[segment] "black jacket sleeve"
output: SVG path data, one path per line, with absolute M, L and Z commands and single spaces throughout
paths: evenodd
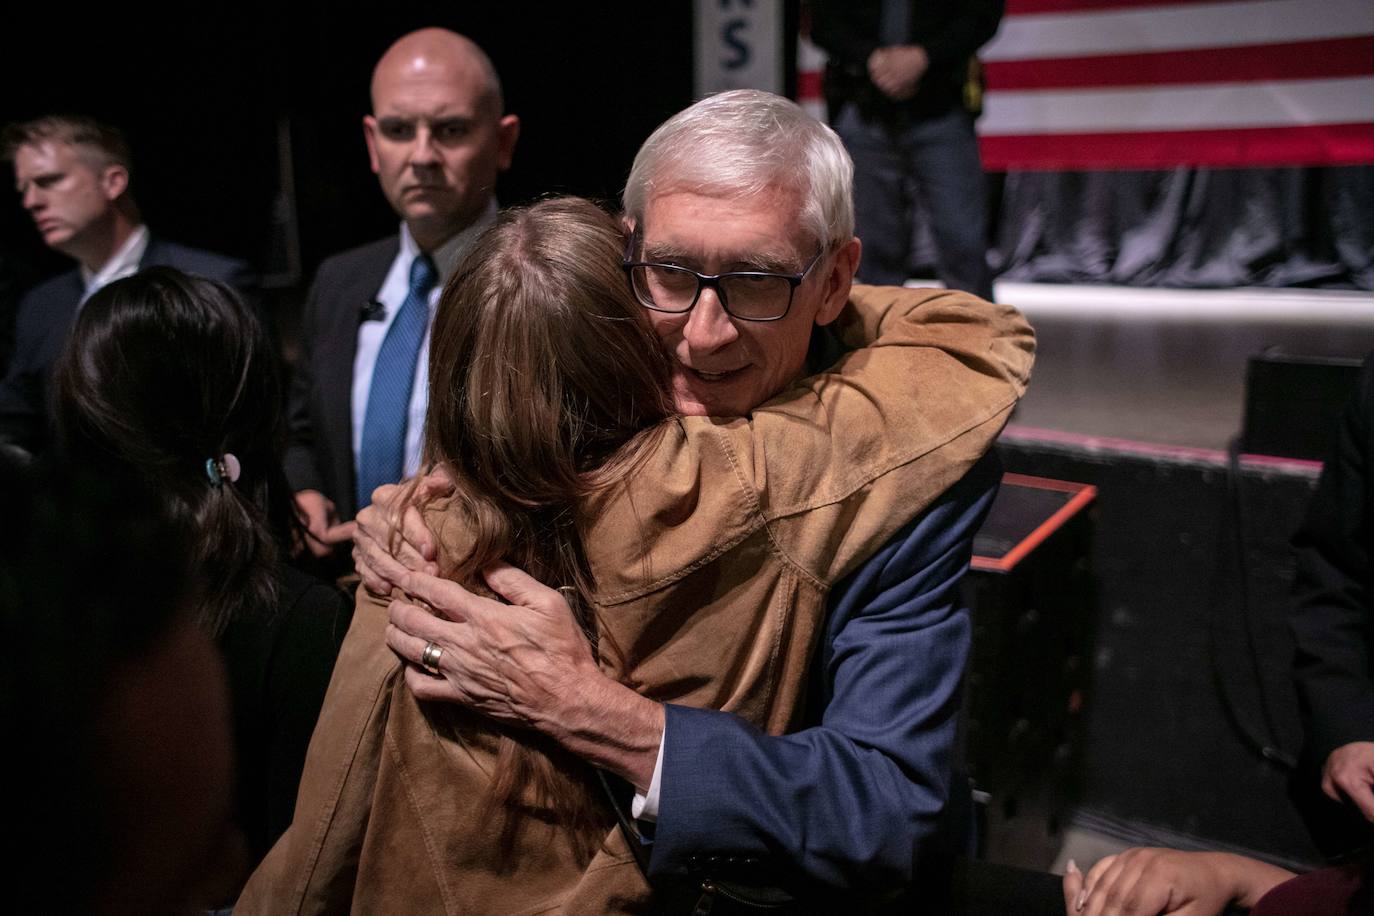
M 932 68 L 939 69 L 965 60 L 994 36 L 1004 12 L 1005 0 L 959 0 L 953 3 L 914 3 L 908 43 L 922 45 L 930 58 Z M 812 0 L 811 39 L 832 58 L 844 64 L 866 64 L 869 55 L 881 45 L 880 35 L 881 2 L 853 2 L 849 0 Z
M 811 40 L 824 50 L 836 64 L 864 64 L 871 53 L 879 47 L 878 32 L 867 4 L 846 2 L 842 0 L 813 0 L 811 7 Z
M 927 52 L 931 69 L 938 71 L 957 66 L 963 67 L 965 61 L 992 38 L 998 28 L 1004 9 L 1004 0 L 967 0 L 960 4 L 962 14 L 947 16 L 937 21 L 933 20 L 919 29 L 913 29 L 913 43 L 922 45 Z
M 1294 537 L 1297 565 L 1289 621 L 1296 645 L 1294 672 L 1307 733 L 1308 754 L 1319 764 L 1337 747 L 1358 740 L 1374 740 L 1374 667 L 1370 666 L 1374 641 L 1374 605 L 1371 594 L 1371 523 L 1374 513 L 1371 503 L 1370 458 L 1374 451 L 1374 358 L 1372 354 L 1363 367 L 1355 395 L 1342 414 L 1335 447 L 1324 468 L 1305 522 Z

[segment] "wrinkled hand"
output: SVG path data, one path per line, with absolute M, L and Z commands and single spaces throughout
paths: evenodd
M 586 683 L 604 679 L 587 642 L 562 596 L 511 565 L 499 564 L 486 571 L 485 577 L 491 588 L 511 601 L 510 605 L 476 595 L 452 582 L 419 572 L 407 572 L 399 584 L 406 593 L 427 603 L 445 620 L 410 602 L 393 600 L 386 636 L 389 647 L 412 666 L 406 670 L 407 684 L 419 699 L 454 702 L 501 721 L 549 732 L 557 729 L 564 702 Z M 432 677 L 417 667 L 425 644 L 431 642 L 443 650 L 439 665 L 442 677 Z
M 338 524 L 335 504 L 317 490 L 301 490 L 294 495 L 298 513 L 306 527 L 305 547 L 313 555 L 320 558 L 327 557 L 341 544 L 352 539 L 355 527 L 353 522 Z
M 396 484 L 383 485 L 374 490 L 371 504 L 360 511 L 357 517 L 352 555 L 356 569 L 365 587 L 374 594 L 388 595 L 409 570 L 437 574 L 437 547 L 420 511 L 420 507 L 432 500 L 450 494 L 454 488 L 452 480 L 440 469 L 420 479 L 413 502 L 404 506 L 398 517 L 397 501 L 403 486 Z M 390 549 L 391 533 L 398 524 L 402 537 L 394 557 Z
M 1117 855 L 1106 857 L 1095 864 L 1085 877 L 1072 867 L 1065 876 L 1063 885 L 1067 916 L 1153 916 L 1164 913 L 1186 916 L 1215 916 L 1233 902 L 1249 908 L 1274 886 L 1292 877 L 1292 873 L 1258 861 L 1226 853 L 1190 852 L 1144 847 L 1129 849 Z
M 1352 742 L 1336 749 L 1328 757 L 1323 767 L 1321 787 L 1324 793 L 1334 800 L 1340 802 L 1347 799 L 1357 807 L 1366 820 L 1374 821 L 1374 742 Z
M 921 80 L 929 66 L 929 57 L 921 45 L 900 45 L 879 48 L 871 53 L 868 60 L 868 70 L 871 81 L 886 95 L 897 101 L 904 101 L 915 95 Z
M 638 694 L 603 674 L 564 597 L 511 565 L 497 564 L 484 573 L 487 584 L 510 605 L 475 595 L 455 583 L 420 572 L 407 572 L 398 583 L 401 589 L 435 609 L 435 615 L 408 601 L 392 600 L 385 640 L 406 664 L 405 682 L 418 699 L 457 703 L 489 717 L 539 731 L 592 764 L 611 770 L 644 790 L 650 783 L 663 730 L 663 706 Z M 418 666 L 427 642 L 442 649 L 436 678 Z

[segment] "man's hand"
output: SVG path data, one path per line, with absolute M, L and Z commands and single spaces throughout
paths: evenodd
M 1337 748 L 1328 757 L 1323 767 L 1321 787 L 1326 795 L 1339 802 L 1348 800 L 1357 807 L 1366 820 L 1374 822 L 1374 749 L 1374 742 L 1353 742 Z
M 440 469 L 420 479 L 413 502 L 403 507 L 395 505 L 402 489 L 401 485 L 389 484 L 374 489 L 371 504 L 358 513 L 352 553 L 356 569 L 365 587 L 374 594 L 387 596 L 409 570 L 437 574 L 437 545 L 420 512 L 420 507 L 432 500 L 449 494 L 455 489 L 451 478 Z M 391 534 L 399 524 L 401 537 L 394 556 L 391 551 Z
M 489 717 L 544 733 L 589 762 L 617 773 L 643 790 L 651 780 L 663 728 L 664 708 L 603 675 L 564 597 L 514 567 L 499 563 L 484 574 L 489 587 L 512 603 L 508 604 L 478 596 L 454 583 L 419 572 L 407 572 L 398 583 L 407 594 L 425 602 L 441 616 L 434 616 L 415 604 L 397 599 L 391 603 L 386 642 L 407 664 L 406 683 L 420 700 L 454 702 Z M 437 678 L 418 666 L 427 642 L 442 649 Z
M 872 52 L 868 60 L 868 72 L 873 83 L 886 95 L 896 101 L 904 101 L 915 95 L 921 80 L 929 66 L 929 57 L 921 45 L 899 45 L 879 48 Z
M 1221 913 L 1232 902 L 1248 909 L 1276 885 L 1294 876 L 1291 872 L 1254 860 L 1226 853 L 1188 852 L 1157 848 L 1133 848 L 1098 861 L 1085 877 L 1072 864 L 1062 881 L 1067 916 L 1153 916 L 1160 913 L 1208 916 Z
M 306 528 L 305 547 L 315 556 L 321 558 L 329 556 L 339 544 L 351 541 L 354 531 L 354 522 L 338 524 L 335 505 L 318 490 L 303 490 L 294 493 L 297 510 Z

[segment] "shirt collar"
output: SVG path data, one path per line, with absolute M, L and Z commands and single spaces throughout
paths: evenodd
M 98 270 L 93 272 L 83 265 L 79 268 L 85 289 L 83 300 L 115 280 L 130 276 L 137 272 L 144 256 L 149 242 L 149 234 L 145 225 L 137 226 L 123 244 Z
M 491 224 L 498 212 L 498 207 L 494 198 L 488 201 L 487 209 L 471 224 L 450 238 L 431 253 L 431 257 L 440 275 L 439 287 L 444 286 L 455 271 L 459 262 L 481 233 Z M 420 248 L 403 221 L 400 231 L 400 252 L 407 266 L 420 252 Z

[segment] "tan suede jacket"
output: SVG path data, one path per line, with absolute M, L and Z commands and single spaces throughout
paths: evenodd
M 827 589 L 857 567 L 955 482 L 989 449 L 1028 381 L 1035 346 L 1032 331 L 1017 311 L 957 292 L 856 287 L 838 328 L 852 351 L 828 372 L 800 381 L 743 419 L 682 418 L 672 421 L 632 480 L 592 500 L 584 541 L 595 577 L 604 644 L 617 645 L 626 657 L 601 659 L 606 672 L 654 700 L 732 711 L 774 734 L 795 725 L 809 659 L 823 624 Z M 612 831 L 588 867 L 581 867 L 557 824 L 531 817 L 513 857 L 497 855 L 496 826 L 477 817 L 489 780 L 496 738 L 479 717 L 457 708 L 418 703 L 405 687 L 400 665 L 383 641 L 386 607 L 362 591 L 311 745 L 292 825 L 250 880 L 234 913 L 495 914 L 653 912 L 649 890 L 618 831 Z M 432 521 L 445 551 L 458 556 L 465 547 L 460 521 L 450 513 Z

